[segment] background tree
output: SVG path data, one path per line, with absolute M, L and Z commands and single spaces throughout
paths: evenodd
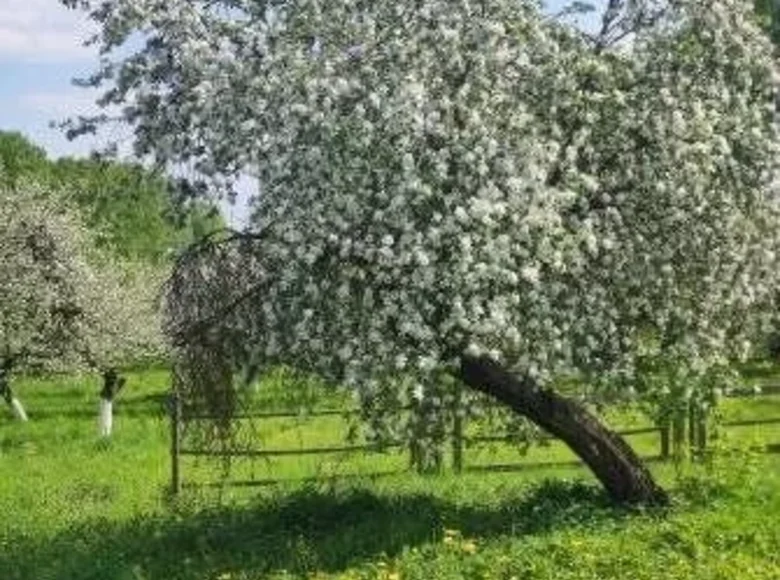
M 126 380 L 121 371 L 129 366 L 156 364 L 165 359 L 166 351 L 161 337 L 158 304 L 161 287 L 168 268 L 131 262 L 117 263 L 115 259 L 109 261 L 105 259 L 96 266 L 96 278 L 90 286 L 92 308 L 84 312 L 83 328 L 87 330 L 80 336 L 74 337 L 84 361 L 90 368 L 100 373 L 103 384 L 100 392 L 99 431 L 102 436 L 111 436 L 113 421 L 113 405 L 115 398 L 125 385 Z
M 11 380 L 13 373 L 88 369 L 101 371 L 112 398 L 119 364 L 162 353 L 157 321 L 155 277 L 136 267 L 134 271 L 101 254 L 95 247 L 87 229 L 75 214 L 43 188 L 27 183 L 14 189 L 0 187 L 0 369 L 0 385 L 3 395 L 21 419 L 26 416 L 21 405 L 13 394 Z
M 201 200 L 187 200 L 177 191 L 176 182 L 139 164 L 117 162 L 99 158 L 85 159 L 64 158 L 53 161 L 47 159 L 45 152 L 17 133 L 0 132 L 0 161 L 4 168 L 5 185 L 11 187 L 28 180 L 47 185 L 46 190 L 57 197 L 68 197 L 65 201 L 79 210 L 87 226 L 94 231 L 95 244 L 109 248 L 121 259 L 159 263 L 167 259 L 174 250 L 211 231 L 223 227 L 224 223 L 216 206 Z
M 190 163 L 213 188 L 228 192 L 239 171 L 255 172 L 263 187 L 251 219 L 255 230 L 236 243 L 245 265 L 238 281 L 216 275 L 216 263 L 182 260 L 170 284 L 169 335 L 185 353 L 208 347 L 235 370 L 256 365 L 284 363 L 345 382 L 371 403 L 396 376 L 412 377 L 416 394 L 440 405 L 433 383 L 442 371 L 502 402 L 568 443 L 618 501 L 662 501 L 665 495 L 627 444 L 578 404 L 556 392 L 554 378 L 564 373 L 581 375 L 588 396 L 636 393 L 636 374 L 647 359 L 673 360 L 695 378 L 732 356 L 759 321 L 775 277 L 776 202 L 770 191 L 776 155 L 769 44 L 755 25 L 749 4 L 736 0 L 610 1 L 595 39 L 540 15 L 536 3 L 500 0 L 449 2 L 434 0 L 364 3 L 343 0 L 285 3 L 116 0 L 110 3 L 64 2 L 85 7 L 101 27 L 100 48 L 107 55 L 141 29 L 147 44 L 111 60 L 89 80 L 107 90 L 102 102 L 125 106 L 138 153 L 168 164 Z M 189 313 L 207 303 L 206 319 L 219 323 L 208 330 Z M 74 122 L 72 133 L 92 131 L 102 118 Z
M 0 163 L 2 163 L 2 171 L 3 187 L 13 187 L 21 176 L 35 176 L 42 180 L 48 179 L 50 171 L 50 164 L 43 149 L 34 145 L 19 132 L 6 132 L 0 131 Z

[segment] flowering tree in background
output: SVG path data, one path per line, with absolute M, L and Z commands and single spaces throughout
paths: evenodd
M 85 224 L 92 232 L 95 245 L 122 260 L 155 264 L 166 264 L 171 254 L 209 231 L 223 227 L 222 219 L 212 202 L 181 200 L 174 180 L 164 178 L 161 174 L 145 169 L 142 165 L 97 158 L 83 159 L 66 158 L 48 159 L 45 151 L 19 133 L 0 131 L 0 163 L 5 167 L 1 177 L 6 187 L 14 187 L 17 182 L 34 181 L 53 195 L 67 196 L 63 201 L 81 216 Z
M 121 263 L 104 261 L 97 263 L 96 272 L 99 282 L 89 287 L 91 307 L 84 311 L 84 333 L 79 342 L 83 361 L 102 374 L 103 386 L 100 393 L 99 431 L 102 436 L 110 436 L 112 429 L 113 401 L 126 382 L 119 369 L 130 364 L 158 362 L 164 357 L 165 350 L 160 329 L 158 306 L 158 297 L 165 275 L 165 269 L 140 263 Z
M 121 381 L 115 369 L 119 364 L 161 351 L 156 312 L 150 294 L 155 288 L 154 279 L 110 262 L 94 249 L 90 235 L 73 213 L 52 202 L 50 197 L 35 184 L 25 183 L 14 189 L 0 188 L 0 369 L 0 390 L 19 418 L 26 419 L 26 415 L 11 386 L 12 373 L 22 371 L 56 371 L 80 369 L 99 370 L 105 382 L 103 398 L 110 401 Z M 107 435 L 111 428 L 104 421 L 101 430 Z M 110 409 L 102 411 L 104 417 L 110 416 Z
M 55 368 L 59 365 L 67 366 L 74 362 L 74 349 L 69 348 L 71 334 L 76 334 L 81 303 L 78 293 L 80 281 L 89 280 L 89 269 L 82 260 L 84 235 L 66 216 L 39 201 L 34 190 L 13 191 L 4 188 L 0 194 L 0 287 L 0 350 L 3 372 L 2 388 L 7 401 L 18 409 L 22 406 L 13 395 L 10 383 L 11 373 L 20 368 Z M 17 417 L 26 418 L 25 414 L 17 412 Z
M 609 0 L 600 32 L 594 38 L 541 14 L 536 2 L 517 0 L 399 0 L 394 2 L 211 0 L 113 0 L 98 2 L 64 0 L 87 9 L 102 31 L 95 39 L 106 59 L 89 83 L 106 89 L 102 103 L 122 106 L 134 132 L 136 153 L 173 166 L 188 164 L 213 192 L 228 191 L 240 171 L 257 175 L 262 191 L 253 204 L 252 228 L 237 245 L 239 279 L 219 276 L 215 260 L 181 261 L 169 285 L 169 335 L 184 353 L 200 336 L 234 369 L 281 362 L 347 383 L 370 403 L 388 388 L 411 388 L 416 398 L 440 404 L 435 384 L 442 372 L 502 402 L 566 442 L 587 463 L 617 501 L 662 501 L 665 495 L 628 445 L 577 403 L 556 391 L 554 377 L 576 372 L 592 398 L 616 389 L 619 395 L 657 396 L 656 383 L 636 380 L 638 372 L 659 360 L 672 361 L 682 377 L 700 377 L 749 348 L 775 284 L 777 208 L 773 187 L 777 154 L 769 42 L 754 23 L 751 4 L 740 0 Z M 71 134 L 94 130 L 106 117 L 72 123 Z M 146 44 L 122 46 L 138 30 Z

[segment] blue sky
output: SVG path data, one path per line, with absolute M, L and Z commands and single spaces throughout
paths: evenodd
M 95 92 L 72 86 L 71 80 L 75 77 L 83 76 L 94 70 L 97 60 L 96 49 L 82 47 L 82 41 L 90 34 L 91 26 L 81 14 L 64 8 L 58 0 L 0 0 L 0 130 L 14 130 L 22 132 L 47 151 L 50 157 L 69 155 L 82 156 L 103 143 L 99 138 L 85 137 L 69 143 L 58 130 L 49 127 L 49 122 L 80 114 L 94 112 Z M 557 11 L 569 0 L 548 0 L 548 10 Z M 238 211 L 228 209 L 228 217 Z M 605 0 L 595 0 L 595 5 Z
M 46 149 L 53 156 L 87 153 L 95 143 L 68 143 L 57 131 L 48 128 L 49 121 L 92 109 L 93 96 L 87 91 L 71 86 L 71 79 L 91 70 L 96 61 L 95 51 L 81 47 L 81 41 L 89 34 L 89 27 L 84 18 L 62 7 L 57 0 L 0 0 L 0 130 L 20 130 Z

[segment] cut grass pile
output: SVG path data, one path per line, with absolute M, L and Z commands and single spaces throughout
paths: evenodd
M 747 451 L 755 442 L 780 442 L 777 431 L 756 427 L 727 434 L 714 460 L 707 466 L 654 465 L 655 473 L 673 490 L 674 504 L 669 510 L 633 512 L 611 507 L 587 473 L 578 469 L 536 470 L 525 473 L 474 473 L 425 477 L 408 474 L 375 480 L 279 486 L 260 490 L 227 491 L 219 505 L 214 494 L 186 493 L 173 504 L 165 500 L 169 474 L 167 422 L 162 407 L 168 373 L 155 371 L 133 375 L 117 406 L 114 435 L 109 442 L 98 441 L 96 423 L 98 381 L 78 378 L 23 382 L 17 391 L 29 410 L 30 423 L 15 424 L 7 414 L 0 417 L 0 579 L 164 580 L 289 578 L 404 579 L 667 579 L 780 580 L 780 457 Z M 270 423 L 263 444 L 278 447 L 306 442 L 338 442 L 344 426 L 329 420 L 300 429 Z M 729 401 L 723 413 L 736 417 L 780 415 L 780 400 Z M 287 476 L 312 474 L 310 461 L 289 458 L 272 470 Z M 401 458 L 347 460 L 354 469 L 377 467 L 375 462 L 402 461 Z M 657 451 L 654 439 L 637 444 Z M 564 453 L 553 446 L 533 453 Z M 260 464 L 256 469 L 265 477 L 270 469 Z

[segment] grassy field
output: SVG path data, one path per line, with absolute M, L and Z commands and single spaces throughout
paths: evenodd
M 23 382 L 17 389 L 30 414 L 29 424 L 14 423 L 3 408 L 0 422 L 0 580 L 95 579 L 177 579 L 340 578 L 392 580 L 452 578 L 477 579 L 780 579 L 780 457 L 750 453 L 749 446 L 765 442 L 780 443 L 779 430 L 755 427 L 729 431 L 719 440 L 717 457 L 707 466 L 653 465 L 658 477 L 673 491 L 674 507 L 661 511 L 628 511 L 610 507 L 587 473 L 579 469 L 536 469 L 521 473 L 473 473 L 424 477 L 407 474 L 378 479 L 229 491 L 218 502 L 215 493 L 187 492 L 175 502 L 167 501 L 169 427 L 161 405 L 169 377 L 162 371 L 134 374 L 117 405 L 114 437 L 109 441 L 98 440 L 95 418 L 99 386 L 95 380 L 78 378 Z M 303 429 L 292 419 L 265 422 L 260 434 L 264 446 L 273 447 L 340 443 L 345 428 L 337 418 L 322 418 Z M 273 475 L 285 477 L 340 470 L 346 466 L 318 459 L 284 458 L 274 463 L 238 466 L 240 471 L 262 477 Z M 727 402 L 723 414 L 728 418 L 780 416 L 780 398 Z M 349 471 L 404 467 L 403 455 L 347 458 Z M 521 459 L 515 450 L 500 447 L 494 456 L 468 449 L 468 463 Z M 528 461 L 567 459 L 568 451 L 556 444 L 533 451 Z M 657 453 L 657 439 L 651 435 L 631 440 L 642 453 Z M 642 421 L 623 414 L 620 427 L 634 426 Z M 185 478 L 197 472 L 186 465 Z

